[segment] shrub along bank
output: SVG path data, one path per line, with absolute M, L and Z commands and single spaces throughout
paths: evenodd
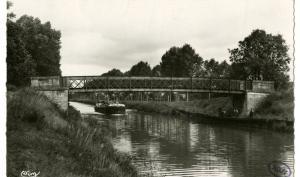
M 80 117 L 80 113 L 71 107 L 67 116 L 57 108 L 57 106 L 50 102 L 46 97 L 28 89 L 24 89 L 14 92 L 8 92 L 7 97 L 7 176 L 18 177 L 22 171 L 31 171 L 40 172 L 40 176 L 74 177 L 95 176 L 111 177 L 118 176 L 137 176 L 137 171 L 131 163 L 130 157 L 125 154 L 116 151 L 110 142 L 109 135 L 109 131 L 105 128 L 99 128 L 96 122 L 92 120 L 83 122 Z
M 281 90 L 269 95 L 259 106 L 256 110 L 254 116 L 254 118 L 262 119 L 266 119 L 273 120 L 271 119 L 281 120 L 294 121 L 294 94 L 293 87 L 289 87 L 289 88 L 285 90 Z
M 220 97 L 218 98 L 214 98 L 210 100 L 206 99 L 194 101 L 184 102 L 185 101 L 175 102 L 125 102 L 126 106 L 130 108 L 134 108 L 142 111 L 149 112 L 153 112 L 163 114 L 173 115 L 180 114 L 184 112 L 192 113 L 196 113 L 211 116 L 218 116 L 219 114 L 219 108 L 222 108 L 224 110 L 229 110 L 233 109 L 231 99 L 228 97 Z

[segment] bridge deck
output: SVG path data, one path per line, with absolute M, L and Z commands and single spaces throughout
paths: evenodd
M 170 92 L 168 91 L 177 92 L 182 92 L 199 93 L 218 93 L 235 94 L 242 94 L 246 92 L 244 91 L 235 91 L 217 90 L 213 90 L 195 89 L 176 89 L 172 90 L 168 89 L 70 89 L 69 91 L 73 93 L 82 92 Z
M 160 92 L 168 91 L 179 92 L 204 92 L 227 93 L 234 93 L 241 94 L 246 92 L 244 91 L 265 92 L 272 92 L 274 89 L 274 82 L 270 81 L 250 81 L 214 78 L 199 78 L 159 77 L 112 77 L 90 76 L 67 76 L 63 77 L 31 77 L 31 83 L 32 87 L 63 87 L 67 88 L 72 92 L 85 92 L 108 91 L 138 91 L 151 92 L 155 91 Z

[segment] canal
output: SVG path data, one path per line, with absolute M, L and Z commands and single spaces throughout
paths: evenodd
M 93 106 L 75 102 L 70 102 L 71 105 L 81 112 L 84 118 L 89 118 L 96 119 L 100 122 L 99 126 L 104 125 L 109 126 L 112 134 L 112 143 L 117 150 L 127 153 L 132 156 L 134 164 L 141 174 L 151 174 L 154 176 L 222 176 L 226 177 L 247 176 L 251 177 L 258 176 L 272 176 L 267 165 L 274 161 L 278 161 L 286 163 L 293 172 L 294 154 L 294 136 L 290 133 L 283 133 L 267 130 L 254 129 L 205 124 L 201 124 L 185 118 L 138 112 L 133 110 L 126 110 L 126 115 L 108 116 L 94 112 Z

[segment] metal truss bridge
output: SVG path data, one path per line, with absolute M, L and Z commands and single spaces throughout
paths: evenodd
M 169 91 L 176 92 L 201 92 L 220 93 L 224 93 L 241 94 L 247 91 L 262 93 L 268 93 L 274 91 L 274 82 L 270 81 L 262 81 L 236 80 L 220 78 L 215 78 L 175 77 L 112 77 L 90 76 L 66 76 L 62 77 L 59 77 L 59 86 L 66 88 L 71 92 L 98 92 L 96 91 L 121 92 L 127 91 L 136 92 L 165 92 Z M 42 82 L 44 78 L 44 80 L 49 83 L 51 77 L 35 77 L 34 79 L 38 79 L 41 86 L 42 85 L 46 85 Z M 51 78 L 57 79 L 57 77 L 53 77 Z

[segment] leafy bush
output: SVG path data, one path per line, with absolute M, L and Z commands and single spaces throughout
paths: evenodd
M 294 120 L 293 112 L 294 108 L 294 96 L 293 87 L 291 87 L 285 90 L 281 90 L 269 95 L 258 107 L 255 113 L 255 117 L 258 118 L 276 119 L 292 121 Z

